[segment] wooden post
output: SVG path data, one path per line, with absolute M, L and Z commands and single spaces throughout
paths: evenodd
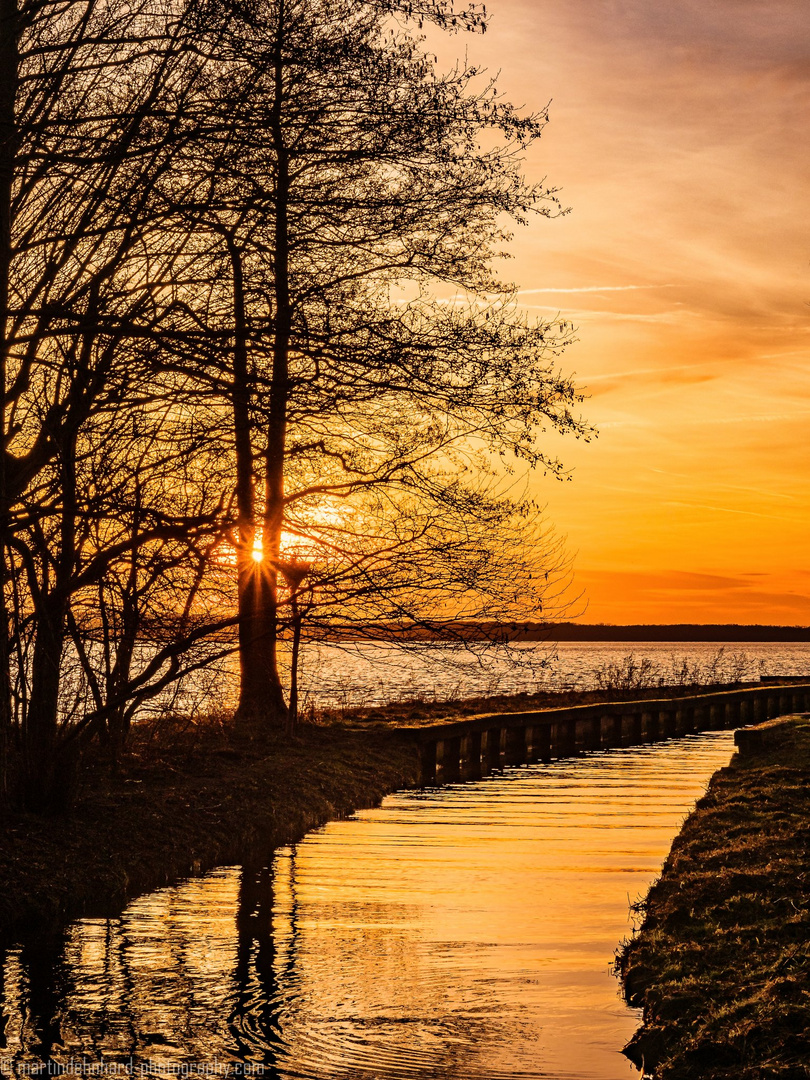
M 642 743 L 650 742 L 655 740 L 655 731 L 657 724 L 657 718 L 651 711 L 644 711 L 640 714 L 639 721 L 639 741 Z
M 606 713 L 601 716 L 599 721 L 600 733 L 600 745 L 602 748 L 613 747 L 620 744 L 620 733 L 617 734 L 617 718 L 615 714 L 611 713 Z
M 530 725 L 525 729 L 526 753 L 526 759 L 527 763 L 534 763 L 539 759 L 538 746 L 539 731 L 536 726 Z
M 517 765 L 526 763 L 526 731 L 524 726 L 517 725 L 504 728 L 504 763 L 508 765 Z
M 432 785 L 436 783 L 437 765 L 437 743 L 434 741 L 423 743 L 421 749 L 421 783 L 427 785 Z
M 552 724 L 551 737 L 551 754 L 555 757 L 563 757 L 571 755 L 575 751 L 574 730 L 574 724 L 570 721 L 558 721 Z
M 674 709 L 663 709 L 659 711 L 659 738 L 664 739 L 672 737 L 675 732 L 676 724 L 676 714 Z
M 481 777 L 482 765 L 482 733 L 479 731 L 474 731 L 470 733 L 470 759 L 477 770 L 478 777 Z
M 437 778 L 440 783 L 446 783 L 458 781 L 460 777 L 461 737 L 447 737 L 437 742 Z
M 487 753 L 489 769 L 500 769 L 502 762 L 502 733 L 500 727 L 487 729 Z
M 531 743 L 532 755 L 531 760 L 536 760 L 547 761 L 550 757 L 550 744 L 551 724 L 546 723 L 537 725 L 531 729 Z
M 621 727 L 620 744 L 624 746 L 632 745 L 636 740 L 636 717 L 632 714 L 622 714 L 620 722 Z
M 481 732 L 469 731 L 460 739 L 460 775 L 462 779 L 478 779 L 481 775 Z
M 601 726 L 598 718 L 588 717 L 575 719 L 574 730 L 575 750 L 580 751 L 592 750 L 600 747 L 601 737 Z

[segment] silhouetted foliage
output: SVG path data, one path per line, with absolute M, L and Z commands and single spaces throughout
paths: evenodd
M 40 0 L 2 0 L 0 75 L 0 305 L 4 452 L 0 455 L 1 611 L 0 767 L 12 739 L 26 764 L 21 796 L 35 810 L 67 804 L 80 746 L 96 736 L 118 755 L 137 710 L 233 650 L 229 631 L 237 626 L 242 685 L 238 715 L 247 722 L 283 723 L 289 712 L 278 661 L 278 638 L 292 631 L 296 657 L 303 637 L 370 633 L 394 639 L 415 625 L 536 617 L 556 594 L 565 559 L 531 503 L 509 487 L 510 461 L 562 474 L 536 444 L 543 427 L 584 435 L 573 386 L 554 366 L 571 327 L 528 324 L 492 268 L 508 238 L 505 223 L 561 212 L 554 191 L 521 179 L 521 155 L 541 134 L 547 114 L 520 115 L 481 73 L 463 64 L 442 76 L 413 32 L 423 18 L 449 28 L 484 29 L 483 11 L 325 0 L 255 0 L 251 3 L 68 0 L 57 8 Z

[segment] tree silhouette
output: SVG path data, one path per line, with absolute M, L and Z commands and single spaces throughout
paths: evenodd
M 156 223 L 151 192 L 183 136 L 184 105 L 200 67 L 188 45 L 197 29 L 193 11 L 179 19 L 170 4 L 97 5 L 79 0 L 59 7 L 33 0 L 18 7 L 8 0 L 3 8 L 3 69 L 0 75 L 0 174 L 0 302 L 2 306 L 2 413 L 4 449 L 0 471 L 0 546 L 5 603 L 10 582 L 15 589 L 15 618 L 0 677 L 2 727 L 7 740 L 11 716 L 11 663 L 17 658 L 16 680 L 26 688 L 18 703 L 27 774 L 26 797 L 34 808 L 58 802 L 59 777 L 68 771 L 59 736 L 63 665 L 70 604 L 74 592 L 98 580 L 122 551 L 157 538 L 184 537 L 193 525 L 186 515 L 150 516 L 142 535 L 90 550 L 92 508 L 99 505 L 88 457 L 106 452 L 91 432 L 123 411 L 149 418 L 149 403 L 154 401 L 154 341 L 168 330 L 160 292 L 172 278 L 178 254 Z M 30 649 L 8 648 L 25 625 L 31 629 Z
M 227 634 L 236 626 L 242 684 L 237 719 L 251 728 L 295 722 L 297 655 L 305 636 L 372 635 L 397 640 L 419 627 L 464 635 L 468 621 L 536 614 L 561 570 L 560 549 L 508 476 L 514 465 L 563 472 L 536 444 L 542 427 L 584 436 L 574 386 L 555 367 L 571 327 L 529 323 L 519 315 L 514 290 L 493 271 L 513 224 L 562 210 L 552 189 L 522 180 L 520 157 L 544 130 L 546 112 L 524 116 L 501 98 L 492 82 L 467 64 L 441 75 L 413 32 L 419 19 L 482 30 L 484 13 L 428 3 L 420 7 L 327 0 L 158 2 L 0 0 L 0 382 L 3 444 L 0 460 L 0 764 L 4 786 L 10 739 L 18 741 L 25 760 L 23 799 L 31 809 L 55 809 L 69 801 L 80 747 L 96 736 L 118 753 L 140 708 L 234 647 Z M 295 655 L 289 706 L 279 666 L 279 640 L 291 634 Z
M 337 582 L 335 554 L 341 548 L 349 577 L 376 556 L 411 544 L 409 565 L 431 545 L 413 543 L 430 520 L 435 553 L 442 530 L 458 531 L 455 516 L 476 512 L 487 526 L 521 511 L 476 481 L 464 486 L 473 459 L 506 452 L 558 471 L 534 446 L 537 423 L 583 433 L 573 411 L 577 394 L 548 361 L 559 343 L 549 326 L 527 325 L 515 312 L 512 289 L 496 280 L 491 267 L 505 239 L 501 220 L 560 211 L 553 191 L 521 181 L 518 156 L 542 132 L 546 115 L 522 117 L 466 66 L 442 77 L 406 31 L 392 32 L 379 12 L 341 1 L 277 0 L 230 24 L 212 93 L 211 123 L 182 176 L 194 182 L 169 196 L 218 249 L 206 313 L 220 316 L 210 327 L 212 341 L 229 337 L 229 367 L 218 352 L 210 360 L 229 394 L 237 510 L 235 546 L 239 584 L 241 672 L 240 718 L 281 723 L 286 713 L 278 664 L 285 548 L 306 555 L 331 548 L 329 584 Z M 329 525 L 339 504 L 375 520 L 374 528 Z M 419 528 L 390 532 L 413 499 L 426 507 Z M 400 571 L 396 610 L 401 610 L 407 584 Z M 409 584 L 416 589 L 427 568 L 420 561 Z M 471 559 L 465 560 L 469 596 L 474 591 Z

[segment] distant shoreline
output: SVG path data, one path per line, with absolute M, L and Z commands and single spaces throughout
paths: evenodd
M 559 623 L 527 621 L 501 622 L 448 621 L 403 626 L 383 623 L 366 625 L 337 624 L 305 625 L 303 629 L 303 641 L 325 644 L 367 643 L 390 644 L 417 642 L 447 644 L 490 641 L 494 643 L 533 641 L 550 643 L 611 641 L 618 642 L 705 642 L 717 644 L 771 642 L 810 642 L 810 626 L 784 626 L 757 624 L 594 624 L 563 622 Z M 210 640 L 236 640 L 236 627 L 232 626 L 214 636 Z M 158 636 L 150 636 L 148 627 L 142 640 L 149 642 L 163 640 Z M 287 636 L 287 629 L 282 629 L 282 637 Z
M 721 644 L 751 642 L 810 642 L 810 627 L 751 624 L 636 624 L 620 625 L 606 624 L 517 622 L 509 623 L 449 622 L 441 625 L 398 628 L 385 627 L 367 628 L 361 633 L 344 630 L 339 636 L 344 640 L 449 642 L 458 641 L 543 641 L 551 643 L 601 641 L 630 642 L 710 642 Z
M 552 641 L 639 641 L 714 642 L 718 643 L 771 641 L 780 642 L 810 642 L 810 627 L 727 624 L 639 624 L 621 625 L 561 623 L 542 626 L 529 624 L 517 628 L 515 638 L 510 634 L 510 640 L 540 640 L 546 638 Z

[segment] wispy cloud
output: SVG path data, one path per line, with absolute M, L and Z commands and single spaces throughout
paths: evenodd
M 754 511 L 744 510 L 701 503 L 676 500 L 667 500 L 661 505 L 703 510 L 736 515 L 753 517 L 786 522 L 791 521 L 791 519 L 780 515 L 766 514 Z
M 537 294 L 560 293 L 570 294 L 587 293 L 622 292 L 676 288 L 675 283 L 665 284 L 585 286 L 577 287 L 546 287 L 518 290 L 517 296 Z
M 592 375 L 588 377 L 588 385 L 604 381 L 635 379 L 641 377 L 650 377 L 655 380 L 675 376 L 675 373 L 684 372 L 691 373 L 696 380 L 702 381 L 706 378 L 705 365 L 687 364 L 680 365 L 670 365 L 663 367 L 647 367 L 615 372 L 610 372 Z
M 683 310 L 668 311 L 652 314 L 644 314 L 633 312 L 620 312 L 590 308 L 561 309 L 559 305 L 521 304 L 524 309 L 551 312 L 559 312 L 563 310 L 566 318 L 570 321 L 591 320 L 598 318 L 602 321 L 632 322 L 647 323 L 663 323 L 677 325 L 683 322 Z
M 795 502 L 797 497 L 769 489 L 765 489 L 723 482 L 717 484 L 718 490 L 754 494 L 765 498 L 780 499 Z M 656 468 L 651 466 L 645 466 L 644 471 L 671 478 L 685 480 L 690 483 L 694 483 L 694 477 L 689 474 Z

